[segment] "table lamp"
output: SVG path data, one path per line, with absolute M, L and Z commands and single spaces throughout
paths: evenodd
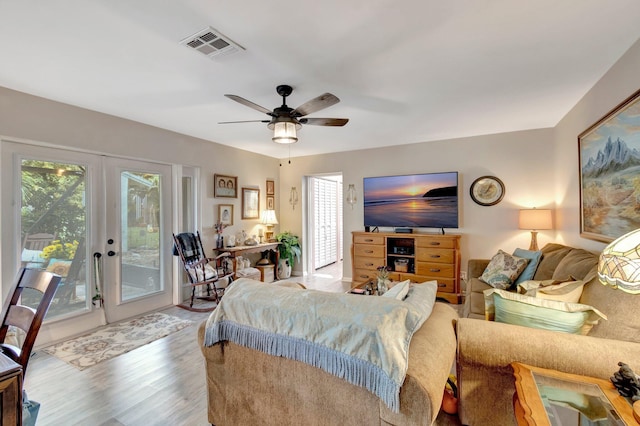
M 534 208 L 532 209 L 521 209 L 519 212 L 519 229 L 527 229 L 531 230 L 531 241 L 529 249 L 535 251 L 539 250 L 537 240 L 537 230 L 545 230 L 552 229 L 552 215 L 550 209 L 538 209 Z
M 276 217 L 275 210 L 267 209 L 262 212 L 261 223 L 265 225 L 267 229 L 265 233 L 265 238 L 267 242 L 271 241 L 274 237 L 273 226 L 279 223 Z

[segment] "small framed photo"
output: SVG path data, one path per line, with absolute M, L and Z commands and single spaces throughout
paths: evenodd
M 242 219 L 259 219 L 259 200 L 260 190 L 255 188 L 248 188 L 242 187 Z
M 269 210 L 274 210 L 275 208 L 275 203 L 274 196 L 267 195 L 266 200 L 266 209 Z
M 218 207 L 218 221 L 223 225 L 229 225 L 229 226 L 233 225 L 233 213 L 234 205 L 230 204 L 219 204 Z
M 267 196 L 276 194 L 275 193 L 275 185 L 273 180 L 266 180 L 266 194 Z
M 218 174 L 214 174 L 214 197 L 219 198 L 238 198 L 237 185 L 237 176 L 231 176 Z

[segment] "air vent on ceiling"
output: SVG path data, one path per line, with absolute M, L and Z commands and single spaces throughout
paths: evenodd
M 180 43 L 205 55 L 211 58 L 220 55 L 233 53 L 244 50 L 244 48 L 223 35 L 218 31 L 211 27 L 207 27 L 193 35 L 186 38 L 180 42 Z

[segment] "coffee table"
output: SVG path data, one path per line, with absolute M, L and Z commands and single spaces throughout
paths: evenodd
M 516 362 L 511 364 L 514 371 L 516 392 L 514 396 L 514 409 L 518 425 L 555 426 L 590 425 L 638 425 L 634 417 L 631 401 L 619 395 L 614 386 L 607 380 L 571 374 L 527 365 Z

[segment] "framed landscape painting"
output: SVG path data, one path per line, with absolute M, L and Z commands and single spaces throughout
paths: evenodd
M 638 91 L 584 132 L 578 136 L 580 177 L 581 235 L 586 238 L 609 242 L 635 229 L 640 228 L 640 91 Z

